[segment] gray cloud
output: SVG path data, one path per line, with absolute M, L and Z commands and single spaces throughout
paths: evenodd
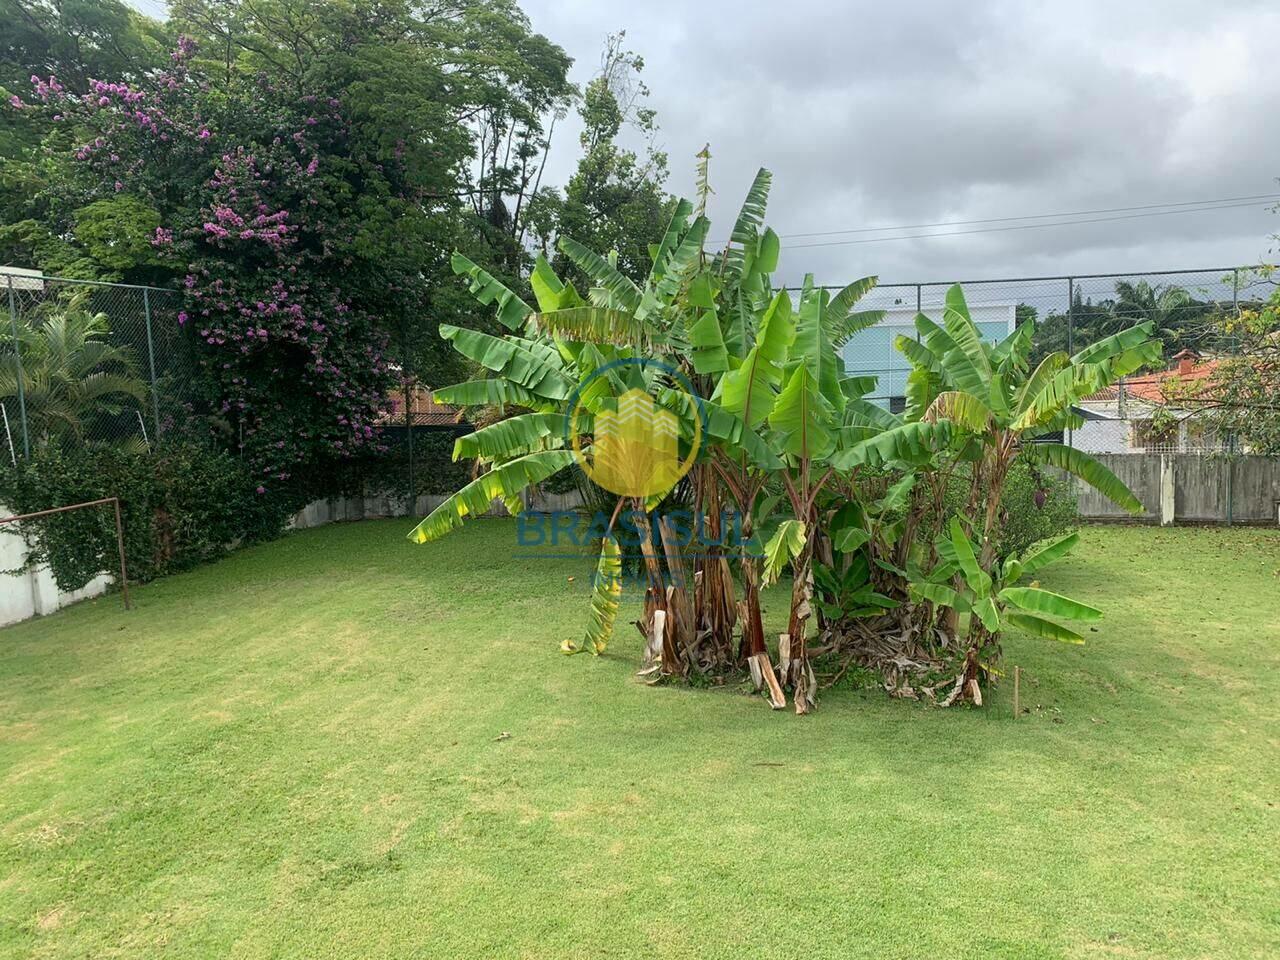
M 770 223 L 783 234 L 1082 210 L 1280 192 L 1279 62 L 1268 48 L 1280 25 L 1280 11 L 1265 3 L 1160 2 L 1043 4 L 994 0 L 897 4 L 705 0 L 697 4 L 664 0 L 645 4 L 571 0 L 524 0 L 535 27 L 561 44 L 576 58 L 575 79 L 590 79 L 606 32 L 627 29 L 629 45 L 642 55 L 673 171 L 672 190 L 691 191 L 693 154 L 707 141 L 713 150 L 714 217 L 722 234 L 757 166 L 769 166 L 775 177 Z M 1267 249 L 1280 220 L 1258 205 L 1252 208 L 933 239 L 797 249 L 797 245 L 861 236 L 784 240 L 783 275 L 789 283 L 809 269 L 831 283 L 873 272 L 888 280 L 1190 267 L 1255 262 Z M 572 167 L 573 130 L 566 125 L 548 174 L 561 183 Z

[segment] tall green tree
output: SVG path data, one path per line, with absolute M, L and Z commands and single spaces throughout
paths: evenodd
M 649 91 L 640 78 L 644 67 L 643 57 L 624 47 L 625 32 L 609 35 L 598 72 L 586 86 L 578 109 L 583 126 L 579 139 L 583 156 L 562 193 L 554 188 L 544 188 L 533 197 L 528 227 L 558 274 L 581 287 L 590 280 L 557 245 L 559 238 L 570 238 L 588 249 L 611 255 L 619 272 L 635 282 L 642 282 L 653 266 L 647 239 L 661 234 L 675 203 L 663 188 L 667 177 L 667 156 L 654 147 L 657 124 L 655 111 L 645 105 Z M 619 143 L 624 136 L 639 137 L 645 145 L 638 152 Z

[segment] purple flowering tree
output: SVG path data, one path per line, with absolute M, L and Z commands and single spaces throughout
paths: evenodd
M 352 293 L 362 270 L 351 244 L 359 230 L 347 203 L 358 168 L 334 159 L 349 149 L 349 127 L 338 98 L 290 97 L 263 80 L 242 89 L 226 119 L 212 115 L 209 86 L 191 75 L 192 41 L 183 38 L 166 69 L 151 76 L 145 88 L 94 80 L 85 95 L 70 94 L 56 78 L 33 77 L 33 96 L 22 109 L 44 109 L 74 137 L 72 173 L 64 192 L 81 209 L 126 203 L 142 210 L 153 260 L 183 278 L 184 306 L 175 316 L 199 374 L 189 388 L 198 410 L 213 419 L 258 475 L 262 493 L 294 477 L 300 466 L 380 450 L 376 425 L 392 382 L 385 354 L 385 335 Z

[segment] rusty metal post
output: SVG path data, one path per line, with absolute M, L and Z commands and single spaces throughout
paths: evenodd
M 113 504 L 117 544 L 120 568 L 120 583 L 125 610 L 132 609 L 129 593 L 121 507 L 119 497 L 108 497 L 91 501 L 1 518 L 0 525 L 45 517 L 84 508 Z

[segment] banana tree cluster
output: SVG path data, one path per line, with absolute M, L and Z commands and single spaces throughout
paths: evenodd
M 799 714 L 813 709 L 819 684 L 814 658 L 855 660 L 881 672 L 892 693 L 981 702 L 981 684 L 995 675 L 999 633 L 1006 624 L 1059 640 L 1079 636 L 1049 619 L 1093 616 L 1096 610 L 1017 581 L 1066 551 L 1061 542 L 1023 559 L 996 557 L 1004 479 L 1017 456 L 1072 473 L 1125 507 L 1141 509 L 1131 493 L 1098 462 L 1045 436 L 1074 423 L 1073 403 L 1154 359 L 1159 347 L 1143 324 L 1068 356 L 1056 353 L 1029 370 L 1030 327 L 1025 325 L 998 344 L 982 339 L 958 286 L 949 291 L 941 324 L 918 315 L 917 336 L 896 343 L 911 364 L 905 413 L 895 414 L 869 400 L 876 378 L 846 376 L 840 350 L 855 333 L 881 321 L 882 313 L 857 309 L 876 279 L 865 278 L 832 293 L 807 276 L 798 291 L 773 288 L 781 244 L 764 222 L 770 175 L 759 171 L 723 250 L 707 251 L 708 220 L 685 200 L 679 203 L 663 236 L 650 250 L 654 269 L 641 285 L 617 271 L 614 259 L 562 238 L 560 248 L 592 283 L 583 293 L 560 279 L 540 257 L 528 279 L 533 305 L 460 254 L 452 262 L 482 304 L 493 306 L 503 334 L 443 326 L 439 332 L 476 366 L 477 378 L 435 391 L 442 403 L 496 408 L 501 419 L 458 440 L 453 456 L 478 462 L 481 473 L 432 512 L 410 535 L 419 543 L 439 537 L 499 499 L 516 514 L 528 489 L 592 453 L 596 418 L 603 423 L 626 392 L 639 389 L 677 421 L 693 509 L 715 533 L 728 514 L 741 534 L 732 540 L 714 537 L 689 560 L 660 496 L 622 495 L 596 535 L 600 550 L 587 632 L 564 642 L 566 652 L 602 652 L 615 632 L 622 598 L 623 544 L 635 544 L 648 583 L 638 627 L 646 642 L 641 674 L 650 680 L 747 669 L 777 708 L 789 695 Z M 790 569 L 792 589 L 787 621 L 772 645 L 762 618 L 760 591 Z M 968 509 L 949 517 L 944 494 L 957 483 L 969 484 Z

